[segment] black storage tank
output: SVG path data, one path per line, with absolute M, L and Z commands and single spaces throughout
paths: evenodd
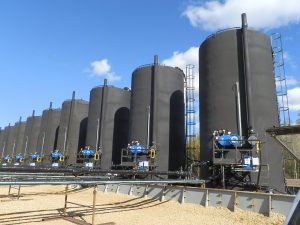
M 184 82 L 185 76 L 182 70 L 175 68 L 158 64 L 157 56 L 155 56 L 154 64 L 140 67 L 135 70 L 132 75 L 132 83 L 130 117 L 130 134 L 129 141 L 139 141 L 142 145 L 147 146 L 156 145 L 158 150 L 157 157 L 157 162 L 158 170 L 178 170 L 184 166 L 185 158 L 185 141 L 184 132 L 185 128 L 184 121 Z
M 22 122 L 20 117 L 20 119 L 19 122 L 15 123 L 15 142 L 14 140 L 15 146 L 14 151 L 14 155 L 16 155 L 20 153 L 22 153 L 23 149 L 22 148 L 23 142 L 25 131 L 26 126 L 26 122 Z
M 270 38 L 263 33 L 252 30 L 248 30 L 245 15 L 243 15 L 243 27 L 240 29 L 232 29 L 217 33 L 208 37 L 201 45 L 199 51 L 200 98 L 200 125 L 201 147 L 200 155 L 202 161 L 207 161 L 212 160 L 212 134 L 214 130 L 227 129 L 242 136 L 249 136 L 250 133 L 255 133 L 264 144 L 262 153 L 261 164 L 269 165 L 269 175 L 265 174 L 260 179 L 262 183 L 268 183 L 270 187 L 284 192 L 283 159 L 281 149 L 267 133 L 266 135 L 266 129 L 279 125 L 273 68 L 272 48 Z M 211 175 L 206 168 L 201 168 L 203 178 L 207 178 Z M 237 101 L 236 84 L 240 91 L 240 105 Z
M 106 79 L 103 86 L 93 88 L 90 93 L 90 99 L 87 134 L 86 141 L 86 145 L 91 147 L 93 149 L 101 150 L 102 154 L 101 159 L 101 169 L 110 169 L 112 164 L 120 164 L 121 154 L 121 149 L 127 147 L 128 142 L 129 120 L 130 94 L 129 89 L 122 89 L 111 86 L 107 86 Z
M 3 158 L 5 156 L 4 153 L 5 148 L 7 140 L 7 137 L 10 125 L 8 126 L 7 126 L 3 129 L 1 133 L 2 139 L 0 148 L 1 154 L 1 158 Z
M 4 129 L 0 128 L 0 151 L 2 154 L 2 150 L 4 135 Z
M 57 149 L 62 152 L 63 155 L 67 157 L 66 165 L 77 164 L 77 159 L 78 153 L 80 149 L 85 147 L 85 142 L 87 126 L 87 121 L 89 105 L 89 101 L 79 100 L 75 100 L 75 94 L 74 92 L 72 100 L 67 100 L 63 102 L 62 107 L 59 128 L 57 143 Z
M 32 116 L 27 118 L 25 131 L 23 140 L 22 149 L 24 156 L 37 152 L 37 141 L 39 133 L 41 122 L 41 116 L 35 116 L 35 112 L 34 110 Z
M 9 126 L 5 128 L 5 130 L 7 129 L 4 139 L 3 152 L 3 156 L 5 156 L 9 155 L 12 158 L 15 145 L 14 147 L 15 130 L 15 126 L 11 126 L 9 123 Z
M 52 109 L 52 103 L 50 103 L 50 108 L 46 110 L 43 111 L 42 115 L 40 131 L 37 144 L 37 151 L 43 156 L 45 156 L 44 159 L 47 163 L 51 153 L 56 149 L 57 145 L 58 133 L 60 120 L 61 110 L 59 109 Z

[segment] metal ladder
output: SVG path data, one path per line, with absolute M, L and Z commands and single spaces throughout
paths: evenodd
M 275 75 L 276 89 L 278 107 L 279 115 L 278 115 L 280 123 L 280 126 L 289 126 L 290 124 L 290 116 L 288 102 L 287 88 L 286 81 L 285 70 L 283 54 L 282 42 L 280 33 L 273 33 L 271 36 L 272 45 L 273 53 L 274 75 Z
M 196 102 L 194 90 L 195 92 L 194 79 L 195 81 L 194 70 L 195 66 L 191 64 L 190 64 L 186 66 L 186 75 L 185 90 L 186 108 L 185 112 L 186 124 L 186 138 L 185 136 L 186 144 L 186 165 L 189 166 L 192 162 L 192 154 L 190 154 L 196 150 L 196 120 L 195 113 L 196 115 L 195 102 L 195 100 Z
M 13 198 L 19 199 L 20 198 L 21 186 L 22 185 L 9 185 L 8 196 L 8 197 Z M 17 195 L 16 193 L 12 193 L 12 189 L 18 190 L 17 191 Z

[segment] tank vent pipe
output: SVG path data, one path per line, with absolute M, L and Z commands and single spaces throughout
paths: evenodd
M 35 110 L 33 110 L 32 115 L 33 118 L 35 115 Z
M 242 28 L 248 28 L 247 17 L 246 13 L 242 13 Z
M 154 55 L 154 65 L 158 65 L 158 55 Z
M 73 91 L 72 94 L 72 100 L 75 100 L 75 91 Z
M 52 108 L 52 104 L 54 103 L 50 102 L 49 110 L 50 109 L 51 111 Z
M 247 121 L 248 135 L 249 135 L 254 132 L 254 119 L 252 114 L 253 110 L 252 97 L 252 92 L 251 73 L 250 64 L 249 49 L 248 45 L 247 18 L 245 13 L 243 13 L 242 16 L 242 38 L 243 58 L 244 73 L 245 93 L 246 97 L 247 117 Z
M 107 86 L 107 79 L 104 79 L 104 86 Z
M 20 116 L 19 121 L 21 124 L 22 118 L 22 117 Z
M 239 82 L 237 82 L 235 83 L 236 87 L 236 99 L 237 103 L 238 119 L 238 125 L 239 135 L 242 139 L 243 135 L 242 119 L 241 106 L 241 102 L 240 93 Z

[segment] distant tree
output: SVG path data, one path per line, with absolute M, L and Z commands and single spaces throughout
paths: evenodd
M 200 139 L 199 135 L 196 135 L 196 137 L 190 138 L 187 144 L 186 145 L 186 149 L 187 165 L 187 169 L 190 166 L 193 161 L 199 161 L 200 159 Z M 193 174 L 199 176 L 199 169 L 196 168 L 193 172 L 195 173 Z

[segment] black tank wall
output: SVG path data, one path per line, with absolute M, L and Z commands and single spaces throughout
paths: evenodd
M 57 141 L 57 130 L 59 126 L 61 111 L 60 109 L 49 109 L 43 111 L 41 123 L 40 131 L 37 144 L 37 148 L 38 152 L 42 155 L 49 156 L 56 146 L 54 145 Z
M 10 155 L 11 157 L 13 153 L 14 143 L 15 131 L 15 127 L 13 126 L 8 126 L 7 128 L 7 132 L 5 137 L 5 141 L 4 150 L 3 156 Z
M 4 153 L 5 147 L 7 140 L 8 133 L 9 127 L 10 126 L 6 126 L 2 131 L 2 140 L 0 148 L 1 153 L 1 157 L 5 156 Z
M 2 149 L 3 143 L 4 133 L 4 129 L 0 129 L 0 158 L 2 155 Z
M 159 150 L 157 154 L 157 164 L 159 170 L 177 170 L 184 165 L 185 157 L 184 128 L 184 74 L 180 69 L 164 66 L 154 65 L 136 69 L 133 73 L 132 78 L 131 112 L 130 115 L 130 141 L 137 140 L 143 145 L 146 146 L 147 142 L 147 131 L 148 111 L 150 106 L 151 119 L 150 124 L 150 145 L 155 144 Z
M 79 100 L 68 100 L 63 102 L 62 107 L 59 128 L 57 143 L 57 147 L 62 153 L 68 157 L 67 164 L 75 164 L 77 161 L 77 154 L 80 150 L 80 149 L 84 147 L 85 143 L 87 125 L 87 121 L 89 104 L 87 101 Z
M 97 87 L 92 89 L 90 93 L 90 100 L 87 135 L 86 140 L 86 144 L 94 149 L 98 148 L 102 148 L 101 169 L 110 169 L 112 164 L 120 164 L 121 153 L 121 149 L 127 146 L 128 142 L 129 113 L 130 101 L 130 91 L 110 86 L 105 86 L 101 87 Z
M 22 153 L 29 155 L 29 154 L 37 152 L 37 141 L 40 129 L 41 121 L 41 116 L 32 116 L 27 118 L 25 130 L 22 147 Z
M 15 148 L 14 152 L 15 154 L 13 155 L 17 155 L 17 154 L 22 152 L 23 148 L 22 150 L 23 141 L 25 132 L 26 124 L 26 122 L 18 122 L 16 123 L 15 124 Z
M 242 113 L 246 115 L 246 101 L 245 97 L 243 53 L 242 38 L 242 31 L 238 29 L 218 33 L 205 40 L 200 47 L 199 55 L 200 95 L 200 125 L 201 147 L 200 157 L 202 161 L 212 160 L 212 144 L 211 140 L 213 131 L 219 129 L 228 129 L 235 133 L 238 133 L 237 112 L 237 107 L 235 97 L 234 83 L 239 80 L 241 93 Z M 248 30 L 248 39 L 250 70 L 251 77 L 252 95 L 248 97 L 253 107 L 251 110 L 254 120 L 253 128 L 261 140 L 266 143 L 263 146 L 262 164 L 269 164 L 270 170 L 270 180 L 262 178 L 262 183 L 269 182 L 270 186 L 284 192 L 284 185 L 282 156 L 280 147 L 275 143 L 273 139 L 266 134 L 265 130 L 273 126 L 279 126 L 273 69 L 272 50 L 270 40 L 267 36 L 259 32 Z M 242 120 L 244 135 L 247 131 L 247 118 L 244 116 Z M 202 175 L 204 179 L 210 175 L 206 168 L 202 168 Z

